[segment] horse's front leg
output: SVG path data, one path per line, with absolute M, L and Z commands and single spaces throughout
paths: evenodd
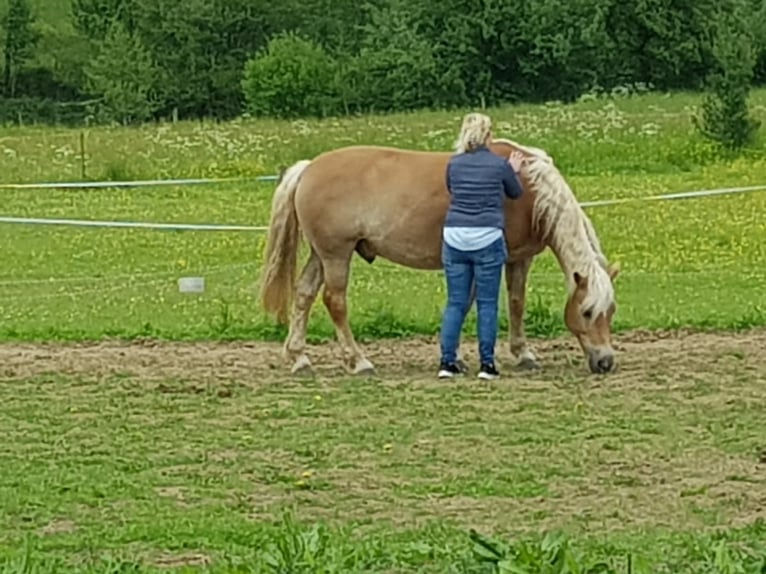
M 506 277 L 509 324 L 509 331 L 510 351 L 518 360 L 518 367 L 527 370 L 536 369 L 540 367 L 536 357 L 529 347 L 526 338 L 524 326 L 524 314 L 527 278 L 532 262 L 532 257 L 506 263 Z

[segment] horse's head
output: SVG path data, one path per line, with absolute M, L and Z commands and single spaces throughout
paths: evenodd
M 619 273 L 619 266 L 611 266 L 606 269 L 599 265 L 591 267 L 587 276 L 578 272 L 573 272 L 574 287 L 571 291 L 565 309 L 565 322 L 569 330 L 577 339 L 586 357 L 591 372 L 598 374 L 608 373 L 615 368 L 615 354 L 611 340 L 612 319 L 616 310 L 613 283 Z
M 610 266 L 604 255 L 592 224 L 580 207 L 576 198 L 556 167 L 552 157 L 544 150 L 522 145 L 509 139 L 495 139 L 491 145 L 491 150 L 505 158 L 514 150 L 522 152 L 528 161 L 523 171 L 528 187 L 536 194 L 532 225 L 540 240 L 552 248 L 568 276 L 569 292 L 564 314 L 566 326 L 577 339 L 585 355 L 591 372 L 598 374 L 608 373 L 616 369 L 615 354 L 611 340 L 612 320 L 616 310 L 614 282 L 619 272 L 619 266 Z

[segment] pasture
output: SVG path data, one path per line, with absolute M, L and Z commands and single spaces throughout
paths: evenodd
M 285 330 L 261 315 L 255 293 L 264 235 L 256 232 L 126 230 L 0 224 L 0 347 L 2 464 L 0 468 L 0 572 L 208 570 L 215 572 L 499 572 L 467 537 L 470 529 L 514 544 L 506 555 L 527 572 L 543 572 L 542 532 L 566 531 L 581 565 L 603 557 L 624 573 L 629 552 L 644 558 L 647 572 L 733 572 L 734 564 L 755 573 L 766 530 L 766 433 L 763 429 L 766 327 L 766 191 L 672 202 L 639 202 L 587 209 L 608 257 L 623 267 L 617 283 L 618 374 L 590 377 L 573 338 L 563 330 L 564 280 L 550 253 L 534 261 L 528 288 L 527 329 L 544 370 L 532 373 L 512 372 L 505 335 L 498 341 L 503 380 L 485 385 L 472 379 L 446 384 L 434 380 L 439 316 L 445 295 L 441 275 L 354 259 L 351 284 L 351 325 L 378 370 L 378 380 L 351 380 L 340 368 L 331 325 L 320 302 L 315 306 L 309 330 L 317 380 L 292 381 L 278 353 Z M 690 120 L 697 97 L 651 95 L 559 105 L 490 109 L 498 134 L 548 150 L 582 202 L 766 183 L 766 150 L 760 145 L 735 161 L 720 157 L 693 133 Z M 329 148 L 358 142 L 447 150 L 457 133 L 461 113 L 428 113 L 318 121 L 205 123 L 85 130 L 87 177 L 114 179 L 264 175 Z M 2 216 L 266 225 L 273 183 L 227 183 L 213 186 L 91 190 L 2 190 Z M 6 129 L 0 140 L 0 171 L 4 183 L 79 180 L 79 131 L 30 127 Z M 178 293 L 177 278 L 204 275 L 207 289 L 201 296 Z M 475 365 L 473 312 L 466 327 L 465 355 Z M 766 91 L 753 96 L 756 116 L 766 121 Z

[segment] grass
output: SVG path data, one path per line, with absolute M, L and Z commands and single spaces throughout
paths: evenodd
M 384 382 L 355 380 L 297 383 L 283 380 L 252 359 L 248 348 L 230 349 L 225 360 L 200 346 L 185 359 L 176 347 L 148 349 L 105 348 L 100 355 L 81 350 L 42 352 L 37 362 L 5 361 L 14 376 L 0 384 L 2 452 L 0 471 L 0 572 L 52 572 L 56 566 L 71 572 L 152 572 L 171 567 L 217 572 L 566 572 L 544 564 L 547 554 L 570 551 L 581 565 L 603 559 L 613 567 L 605 572 L 625 572 L 629 554 L 645 572 L 690 573 L 761 572 L 766 529 L 760 505 L 766 484 L 757 457 L 762 446 L 762 339 L 745 357 L 723 361 L 708 349 L 694 374 L 658 363 L 640 372 L 640 381 L 607 384 L 573 375 L 563 364 L 532 378 L 479 386 L 470 381 L 444 385 L 408 369 Z M 714 565 L 717 546 L 733 564 L 750 565 L 748 570 L 730 570 Z M 570 542 L 548 538 L 542 532 L 566 532 Z M 226 366 L 246 363 L 246 376 Z M 503 560 L 523 569 L 502 569 Z
M 32 226 L 0 224 L 0 379 L 0 574 L 198 571 L 204 572 L 537 573 L 554 572 L 763 573 L 764 539 L 763 337 L 736 341 L 695 339 L 645 348 L 625 338 L 624 374 L 605 379 L 581 378 L 558 341 L 546 347 L 544 372 L 483 386 L 472 383 L 434 384 L 423 372 L 425 349 L 383 342 L 378 363 L 395 373 L 385 381 L 321 379 L 297 385 L 272 367 L 278 344 L 65 347 L 19 346 L 12 342 L 150 337 L 178 340 L 282 339 L 285 332 L 260 314 L 255 292 L 264 234 L 251 232 L 184 232 Z M 683 201 L 638 203 L 589 210 L 610 260 L 621 262 L 616 329 L 681 327 L 735 329 L 766 325 L 764 291 L 766 193 Z M 550 151 L 581 200 L 636 197 L 679 191 L 766 183 L 766 149 L 760 143 L 737 159 L 720 157 L 693 133 L 690 118 L 699 98 L 676 94 L 489 110 L 502 134 Z M 322 121 L 204 123 L 85 129 L 87 179 L 273 175 L 281 166 L 349 142 L 447 150 L 459 125 L 460 113 L 428 113 Z M 3 189 L 0 215 L 263 225 L 268 221 L 272 184 L 227 184 L 214 186 L 67 191 Z M 351 325 L 360 340 L 436 332 L 445 294 L 441 275 L 354 260 Z M 0 172 L 4 183 L 78 180 L 81 176 L 78 129 L 8 128 L 0 138 Z M 527 312 L 528 333 L 547 338 L 562 332 L 563 278 L 549 253 L 533 266 Z M 334 332 L 320 304 L 309 325 L 312 341 L 329 339 Z M 203 295 L 180 295 L 177 278 L 204 275 L 208 287 Z M 766 117 L 766 90 L 752 97 L 756 115 Z
M 285 333 L 259 312 L 255 289 L 264 241 L 261 232 L 170 232 L 1 225 L 0 249 L 4 254 L 0 283 L 0 338 L 8 340 L 66 339 L 150 336 L 173 339 L 241 338 L 280 339 Z M 763 265 L 766 229 L 760 216 L 766 208 L 766 193 L 756 193 L 685 201 L 636 203 L 589 210 L 610 260 L 621 262 L 624 271 L 619 280 L 616 330 L 644 327 L 740 328 L 764 323 Z M 695 96 L 680 94 L 586 101 L 570 106 L 523 106 L 490 110 L 499 133 L 549 150 L 581 200 L 633 197 L 680 191 L 766 183 L 766 154 L 760 144 L 737 159 L 720 158 L 693 131 L 690 117 L 699 101 Z M 194 123 L 85 130 L 86 176 L 92 179 L 249 176 L 276 173 L 280 167 L 336 146 L 362 142 L 448 150 L 459 122 L 459 113 L 428 112 L 379 117 L 287 122 L 245 120 L 224 124 Z M 79 191 L 1 190 L 5 216 L 53 217 L 262 225 L 267 224 L 273 183 L 242 183 L 211 186 Z M 355 259 L 352 280 L 352 326 L 361 338 L 436 332 L 444 294 L 442 275 L 399 268 L 381 261 L 372 266 Z M 0 140 L 0 164 L 5 182 L 73 181 L 81 178 L 80 131 L 43 128 L 12 128 Z M 537 259 L 530 277 L 529 334 L 548 337 L 562 331 L 563 279 L 550 253 Z M 201 296 L 182 296 L 177 291 L 176 280 L 183 275 L 204 275 L 208 290 Z M 333 337 L 333 328 L 319 303 L 309 329 L 313 341 Z M 765 116 L 766 90 L 754 93 L 752 107 L 759 118 Z

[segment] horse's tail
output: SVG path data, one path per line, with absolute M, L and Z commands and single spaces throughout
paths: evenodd
M 297 186 L 304 171 L 311 162 L 307 160 L 301 160 L 285 170 L 280 175 L 280 180 L 274 194 L 268 231 L 266 251 L 260 289 L 260 296 L 263 308 L 267 313 L 275 315 L 278 321 L 283 324 L 287 323 L 295 280 L 300 232 L 300 227 L 295 210 L 294 199 Z

